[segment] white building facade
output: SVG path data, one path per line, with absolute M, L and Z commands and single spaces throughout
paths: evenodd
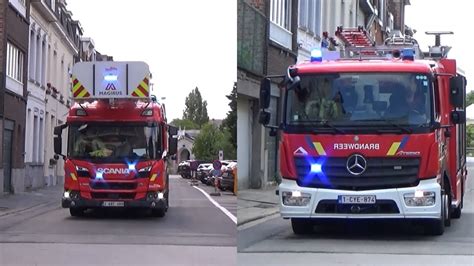
M 26 189 L 59 184 L 63 181 L 63 160 L 54 160 L 53 133 L 54 127 L 65 122 L 68 111 L 71 104 L 72 95 L 70 77 L 70 72 L 74 63 L 79 57 L 79 47 L 82 30 L 78 22 L 71 19 L 72 13 L 67 11 L 65 1 L 51 1 L 51 6 L 44 1 L 31 1 L 31 16 L 28 67 L 28 93 L 26 117 L 26 131 L 25 160 L 26 168 L 25 185 Z M 63 138 L 63 147 L 67 139 Z

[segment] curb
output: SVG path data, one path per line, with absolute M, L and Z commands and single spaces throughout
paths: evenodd
M 46 206 L 51 204 L 57 201 L 55 200 L 53 201 L 51 201 L 39 203 L 34 205 L 22 208 L 12 209 L 9 211 L 4 212 L 0 213 L 0 217 L 2 217 L 19 213 L 36 208 L 42 206 Z
M 241 221 L 241 219 L 238 219 L 237 226 L 238 227 L 242 226 L 248 223 L 256 221 L 273 215 L 279 213 L 279 207 L 274 207 L 274 210 L 271 211 L 267 213 L 257 216 Z

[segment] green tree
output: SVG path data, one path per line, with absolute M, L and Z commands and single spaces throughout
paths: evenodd
M 197 124 L 190 120 L 186 119 L 174 119 L 169 123 L 172 125 L 182 129 L 199 129 L 199 127 Z
M 235 150 L 230 142 L 230 133 L 226 130 L 220 130 L 214 125 L 207 123 L 201 128 L 201 132 L 195 139 L 192 151 L 197 159 L 211 161 L 217 159 L 219 150 L 223 150 L 225 159 L 235 159 L 236 157 Z
M 468 106 L 474 103 L 474 91 L 471 91 L 467 93 L 466 98 L 466 106 Z
M 209 121 L 207 110 L 207 101 L 203 101 L 203 100 L 198 88 L 197 87 L 190 92 L 185 101 L 185 108 L 183 112 L 183 120 L 189 120 L 196 124 L 200 128 Z
M 235 150 L 237 147 L 237 85 L 234 81 L 234 85 L 232 90 L 230 94 L 225 96 L 230 100 L 229 104 L 228 104 L 231 110 L 227 113 L 227 117 L 224 120 L 221 126 L 221 129 L 227 129 L 230 133 L 230 140 Z

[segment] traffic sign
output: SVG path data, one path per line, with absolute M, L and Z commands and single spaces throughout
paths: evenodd
M 223 150 L 219 150 L 219 160 L 222 161 L 223 159 Z

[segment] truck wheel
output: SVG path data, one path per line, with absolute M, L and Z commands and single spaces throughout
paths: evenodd
M 446 193 L 442 196 L 444 200 L 444 225 L 448 227 L 451 226 L 451 214 L 452 210 L 451 207 L 452 199 L 449 188 L 448 186 L 445 190 L 445 191 L 449 191 L 449 194 L 446 194 Z
M 162 208 L 158 209 L 152 209 L 151 212 L 151 216 L 154 217 L 158 217 L 160 218 L 165 216 L 166 210 L 165 208 Z
M 451 215 L 451 218 L 458 219 L 461 217 L 461 212 L 463 205 L 463 203 L 464 189 L 462 184 L 461 191 L 461 201 L 458 207 L 453 209 L 453 211 Z
M 430 220 L 428 224 L 427 230 L 429 235 L 443 235 L 443 234 L 445 230 L 445 226 L 449 226 L 447 225 L 450 224 L 450 220 L 448 223 L 449 217 L 449 197 L 446 193 L 447 190 L 442 190 L 441 203 L 441 219 Z
M 313 222 L 308 218 L 292 218 L 291 220 L 293 232 L 298 235 L 307 234 L 312 233 L 313 229 Z
M 73 208 L 69 208 L 70 214 L 73 217 L 80 217 L 84 216 L 84 211 L 86 210 L 82 208 L 78 208 L 77 207 Z

